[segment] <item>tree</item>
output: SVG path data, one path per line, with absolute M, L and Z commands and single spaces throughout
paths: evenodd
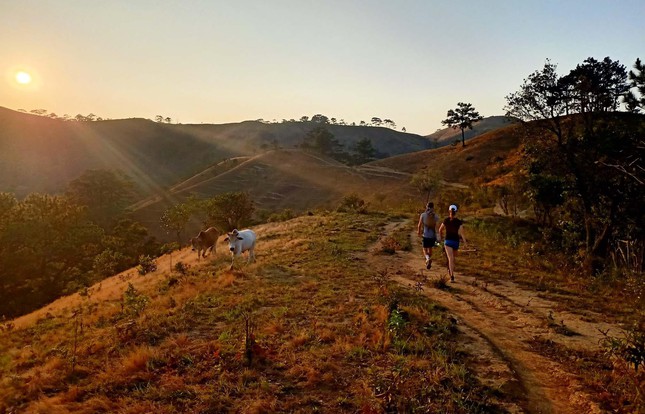
M 334 135 L 324 126 L 320 125 L 308 132 L 303 143 L 304 148 L 309 147 L 316 151 L 326 155 L 332 156 L 338 152 L 339 152 L 342 146 L 336 139 Z
M 373 117 L 371 120 L 371 125 L 375 126 L 379 126 L 381 125 L 383 121 L 379 118 L 377 117 Z
M 426 203 L 429 201 L 432 194 L 439 186 L 441 182 L 441 177 L 436 170 L 425 169 L 418 173 L 414 174 L 410 182 L 413 186 L 417 188 L 422 193 L 426 194 Z
M 578 65 L 566 76 L 562 79 L 563 85 L 569 87 L 572 92 L 572 96 L 576 111 L 584 113 L 613 111 L 617 110 L 621 98 L 629 89 L 627 82 L 627 74 L 625 66 L 616 61 L 612 61 L 609 57 L 605 57 L 601 62 L 589 56 L 583 63 Z
M 376 151 L 372 144 L 371 140 L 367 138 L 362 138 L 353 146 L 354 156 L 353 158 L 354 164 L 360 165 L 370 161 L 374 159 Z
M 325 124 L 329 124 L 329 118 L 326 116 L 321 114 L 317 114 L 312 116 L 311 121 L 317 123 Z
M 461 130 L 462 144 L 465 148 L 465 138 L 464 133 L 465 129 L 472 129 L 472 124 L 483 119 L 470 103 L 459 102 L 457 108 L 448 110 L 446 119 L 440 122 L 444 125 L 447 125 L 452 128 Z
M 185 203 L 180 203 L 166 209 L 161 218 L 162 227 L 170 234 L 174 234 L 176 236 L 178 244 L 182 244 L 181 235 L 189 221 L 193 212 L 193 210 L 191 206 Z
M 636 113 L 637 112 L 645 112 L 645 65 L 641 62 L 640 58 L 637 58 L 632 70 L 630 70 L 629 75 L 630 90 L 626 92 L 624 99 L 628 111 Z
M 249 222 L 255 209 L 253 201 L 248 193 L 240 192 L 230 192 L 218 195 L 202 202 L 202 208 L 207 217 L 205 225 L 215 227 L 220 230 L 229 231 L 239 228 Z
M 303 116 L 298 120 L 301 122 L 308 122 L 309 118 L 308 116 Z
M 118 171 L 104 170 L 87 170 L 78 178 L 70 182 L 65 193 L 66 197 L 76 204 L 87 208 L 89 219 L 106 229 L 111 226 L 118 217 L 122 216 L 128 206 L 134 198 L 134 185 L 128 176 Z
M 643 200 L 643 185 L 615 167 L 627 165 L 629 158 L 637 154 L 642 143 L 643 119 L 607 112 L 616 107 L 615 92 L 620 90 L 621 66 L 607 58 L 602 63 L 589 59 L 565 77 L 558 77 L 556 67 L 548 62 L 541 71 L 535 72 L 526 79 L 518 92 L 507 96 L 507 115 L 518 117 L 524 121 L 535 120 L 526 125 L 525 150 L 523 162 L 528 175 L 528 183 L 537 214 L 547 221 L 551 210 L 562 204 L 560 223 L 569 223 L 570 233 L 567 240 L 581 244 L 573 247 L 583 250 L 585 268 L 591 273 L 597 272 L 603 259 L 607 256 L 611 239 L 623 228 L 631 229 L 621 235 L 627 239 L 641 233 L 639 225 L 624 225 L 629 222 L 637 223 L 640 216 L 633 200 Z M 610 81 L 601 81 L 602 68 L 613 75 L 604 77 Z M 578 112 L 577 116 L 564 116 Z
M 164 117 L 161 115 L 156 115 L 155 117 L 155 121 L 159 123 L 162 123 L 164 121 Z

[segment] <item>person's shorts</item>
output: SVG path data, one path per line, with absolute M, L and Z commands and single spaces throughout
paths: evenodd
M 459 248 L 459 241 L 455 240 L 445 240 L 444 245 L 450 247 L 454 250 L 458 250 Z
M 434 247 L 436 243 L 436 237 L 430 238 L 423 237 L 422 244 L 424 249 L 425 248 L 430 248 Z

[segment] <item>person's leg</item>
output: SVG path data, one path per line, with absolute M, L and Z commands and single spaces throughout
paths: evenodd
M 444 245 L 445 249 L 448 260 L 448 268 L 450 277 L 452 282 L 454 279 L 454 253 L 453 248 L 447 245 Z

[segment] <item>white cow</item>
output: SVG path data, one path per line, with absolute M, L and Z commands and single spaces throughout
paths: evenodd
M 250 252 L 248 262 L 253 262 L 255 257 L 254 250 L 257 238 L 255 232 L 249 229 L 239 231 L 235 228 L 230 234 L 229 232 L 224 240 L 228 242 L 232 257 L 231 267 L 232 269 L 235 258 L 246 251 Z

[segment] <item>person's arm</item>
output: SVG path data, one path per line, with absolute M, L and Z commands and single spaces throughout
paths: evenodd
M 464 244 L 467 244 L 467 241 L 464 232 L 464 227 L 462 224 L 459 228 L 458 233 L 460 237 L 463 241 Z
M 417 232 L 418 236 L 421 236 L 423 233 L 423 216 L 420 216 L 417 228 Z
M 441 223 L 438 234 L 439 234 L 439 240 L 441 240 L 445 237 L 443 237 L 443 233 L 445 229 L 444 223 Z
M 438 242 L 442 241 L 441 240 L 440 231 L 442 223 L 441 223 L 439 218 L 438 215 L 435 215 L 435 233 L 437 241 Z

